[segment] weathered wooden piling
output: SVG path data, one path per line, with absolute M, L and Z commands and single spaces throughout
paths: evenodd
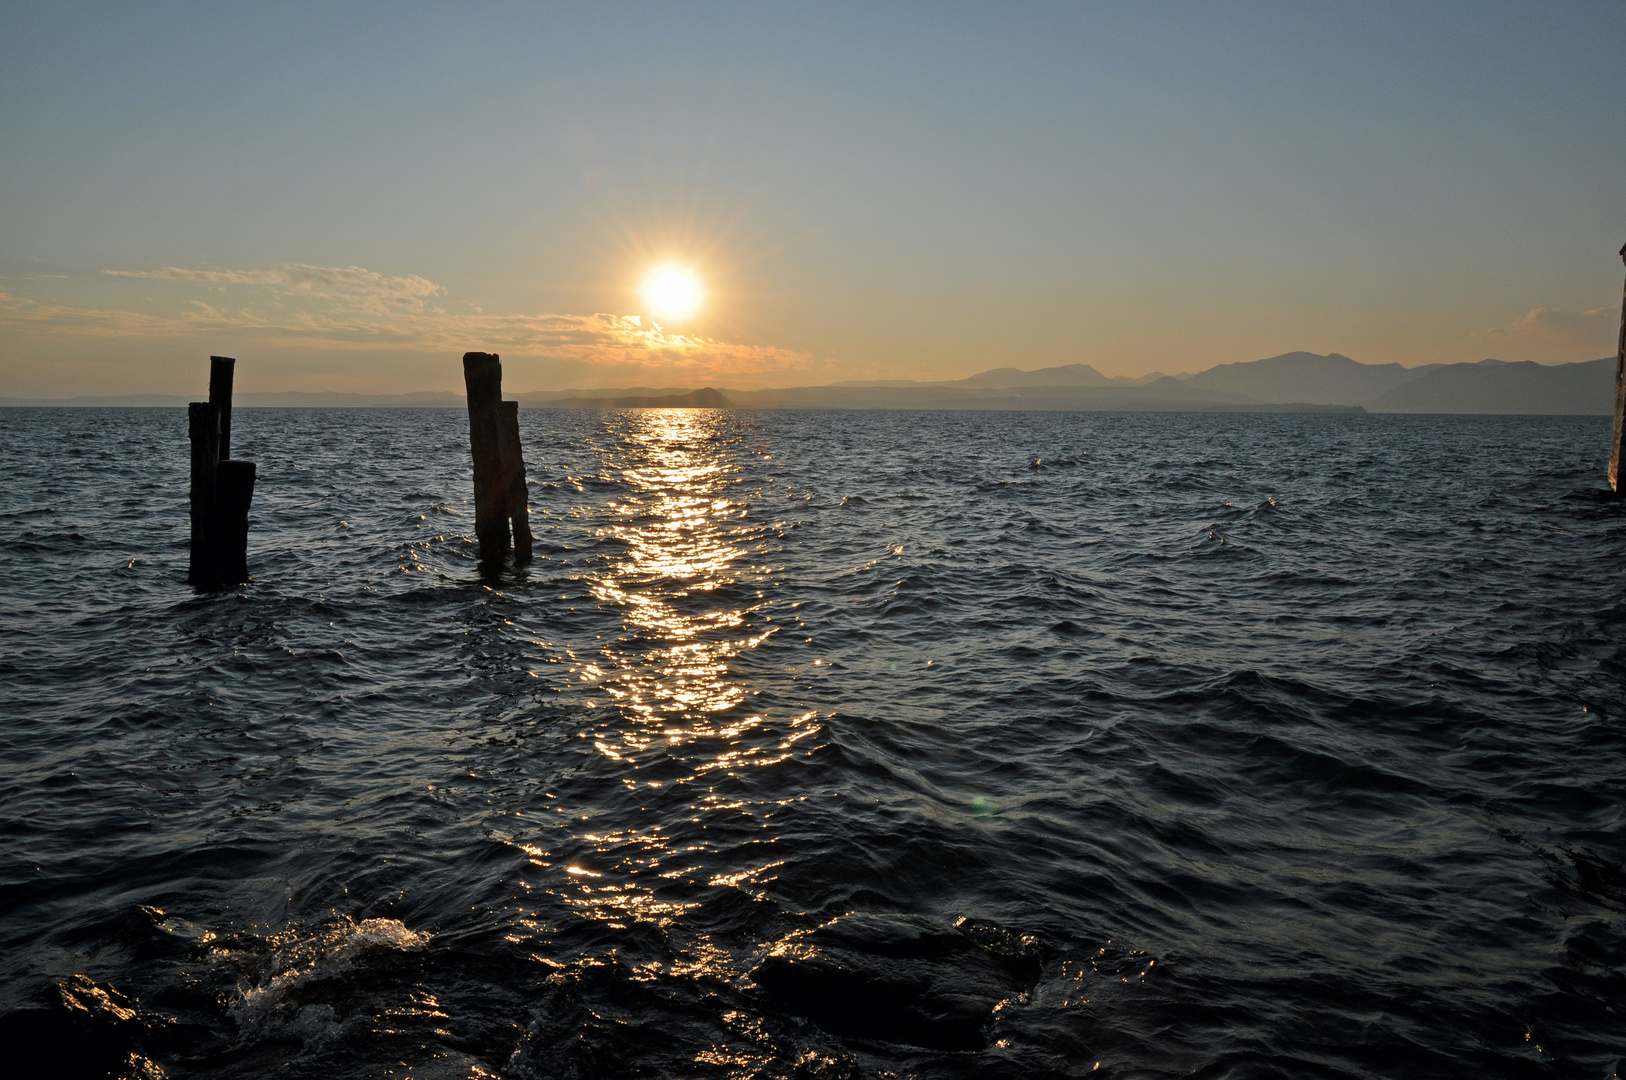
M 1617 495 L 1622 494 L 1620 487 L 1620 470 L 1622 458 L 1622 441 L 1626 431 L 1626 288 L 1623 288 L 1622 320 L 1618 338 L 1613 425 L 1608 476 L 1610 485 Z M 1623 245 L 1619 254 L 1626 263 L 1626 245 Z
M 193 402 L 188 406 L 189 434 L 191 447 L 190 520 L 190 555 L 188 581 L 196 585 L 207 586 L 215 583 L 216 571 L 215 545 L 213 541 L 216 476 L 219 457 L 219 408 L 208 402 Z
M 249 580 L 246 555 L 248 532 L 248 517 L 257 471 L 256 463 L 244 460 L 228 459 L 219 462 L 216 473 L 215 496 L 215 511 L 217 579 L 222 584 L 236 584 Z
M 209 391 L 209 404 L 218 408 L 220 413 L 219 460 L 230 459 L 231 429 L 231 406 L 233 389 L 235 358 L 211 356 Z
M 511 550 L 507 515 L 508 487 L 502 465 L 500 422 L 501 367 L 498 355 L 470 351 L 463 356 L 469 416 L 476 526 L 480 560 L 487 563 L 499 560 Z
M 235 359 L 211 356 L 210 401 L 190 403 L 188 413 L 191 446 L 190 537 L 189 581 L 202 588 L 247 581 L 247 518 L 257 471 L 253 462 L 230 459 L 231 401 Z
M 528 504 L 523 457 L 518 434 L 517 403 L 501 401 L 501 369 L 499 355 L 471 351 L 463 356 L 468 403 L 475 503 L 475 523 L 481 562 L 491 566 L 513 551 L 517 562 L 529 561 L 532 553 L 532 539 L 528 524 Z
M 533 554 L 533 539 L 529 526 L 528 493 L 525 467 L 519 434 L 517 401 L 503 401 L 500 412 L 501 428 L 500 435 L 503 466 L 508 478 L 508 496 L 507 513 L 512 525 L 514 556 L 517 563 L 530 562 Z

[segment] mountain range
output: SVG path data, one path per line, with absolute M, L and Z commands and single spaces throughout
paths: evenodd
M 1295 352 L 1256 361 L 1219 365 L 1194 374 L 1171 376 L 1156 373 L 1136 379 L 1106 376 L 1087 364 L 1075 364 L 1029 371 L 1012 368 L 993 369 L 964 379 L 938 382 L 887 380 L 768 390 L 707 389 L 735 406 L 750 408 L 1117 410 L 1130 411 L 1361 411 L 1387 413 L 1572 414 L 1610 415 L 1613 409 L 1615 358 L 1555 365 L 1489 359 L 1477 363 L 1433 364 L 1409 368 L 1396 364 L 1366 365 L 1342 355 Z M 521 403 L 535 407 L 587 406 L 628 407 L 655 399 L 676 406 L 685 391 L 641 389 L 518 395 Z
M 1193 374 L 1109 378 L 1085 363 L 1031 370 L 997 368 L 962 379 L 933 382 L 882 380 L 766 390 L 659 388 L 574 389 L 514 394 L 525 407 L 581 408 L 678 407 L 1188 411 L 1362 411 L 1383 413 L 1612 414 L 1616 358 L 1556 365 L 1488 359 L 1477 363 L 1433 364 L 1409 368 L 1396 364 L 1364 364 L 1342 355 L 1293 352 L 1261 360 L 1218 365 Z M 390 395 L 240 392 L 234 400 L 239 407 L 463 407 L 462 394 L 437 392 Z M 0 398 L 0 406 L 180 406 L 190 400 L 181 394 L 47 399 Z

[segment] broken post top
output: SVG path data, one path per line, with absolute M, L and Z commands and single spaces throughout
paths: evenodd
M 210 356 L 209 404 L 219 408 L 220 416 L 219 424 L 220 430 L 219 459 L 230 458 L 231 431 L 231 408 L 233 389 L 235 358 L 220 356 Z
M 472 412 L 484 407 L 495 407 L 501 396 L 501 366 L 498 354 L 469 352 L 464 355 L 465 378 L 469 407 Z

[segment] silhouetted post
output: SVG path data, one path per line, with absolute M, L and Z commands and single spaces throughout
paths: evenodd
M 500 415 L 501 422 L 500 439 L 503 468 L 508 478 L 508 492 L 507 513 L 512 525 L 515 562 L 526 563 L 532 559 L 533 540 L 528 521 L 528 493 L 525 467 L 519 434 L 517 401 L 502 401 Z
M 1626 290 L 1623 290 L 1622 318 L 1617 349 L 1617 365 L 1613 425 L 1608 478 L 1612 489 L 1620 496 L 1620 472 L 1623 434 L 1626 434 Z M 1626 263 L 1626 244 L 1619 252 Z
M 209 403 L 219 409 L 219 460 L 230 459 L 231 435 L 231 408 L 235 358 L 211 356 L 209 391 Z
M 188 406 L 189 434 L 191 446 L 190 519 L 190 556 L 188 581 L 195 585 L 206 586 L 215 584 L 218 561 L 215 556 L 214 529 L 216 493 L 216 480 L 220 440 L 218 407 L 208 402 L 193 402 Z
M 511 489 L 503 461 L 501 428 L 501 368 L 498 354 L 468 352 L 463 356 L 469 415 L 475 506 L 475 522 L 481 563 L 498 562 L 510 549 L 508 508 Z
M 190 544 L 189 581 L 202 588 L 247 581 L 247 519 L 257 471 L 253 462 L 228 459 L 234 358 L 211 356 L 210 401 L 189 404 L 189 435 L 191 442 Z
M 230 459 L 219 461 L 216 474 L 215 497 L 215 550 L 217 582 L 223 584 L 237 584 L 249 580 L 246 557 L 248 530 L 248 517 L 257 471 L 256 463 L 249 461 Z

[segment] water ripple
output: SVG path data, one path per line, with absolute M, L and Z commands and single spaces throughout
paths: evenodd
M 176 1076 L 1074 1076 L 1421 1076 L 1608 1075 L 1626 1051 L 1626 854 L 1620 793 L 1626 780 L 1626 580 L 1613 571 L 1626 511 L 1597 494 L 1607 424 L 1593 418 L 527 411 L 522 417 L 538 556 L 531 566 L 482 579 L 475 556 L 465 416 L 457 411 L 242 410 L 235 437 L 259 469 L 247 586 L 207 595 L 186 588 L 185 414 L 171 410 L 0 410 L 0 714 L 0 1027 L 15 1046 L 43 1046 L 59 1069 Z M 96 447 L 64 467 L 41 448 Z

